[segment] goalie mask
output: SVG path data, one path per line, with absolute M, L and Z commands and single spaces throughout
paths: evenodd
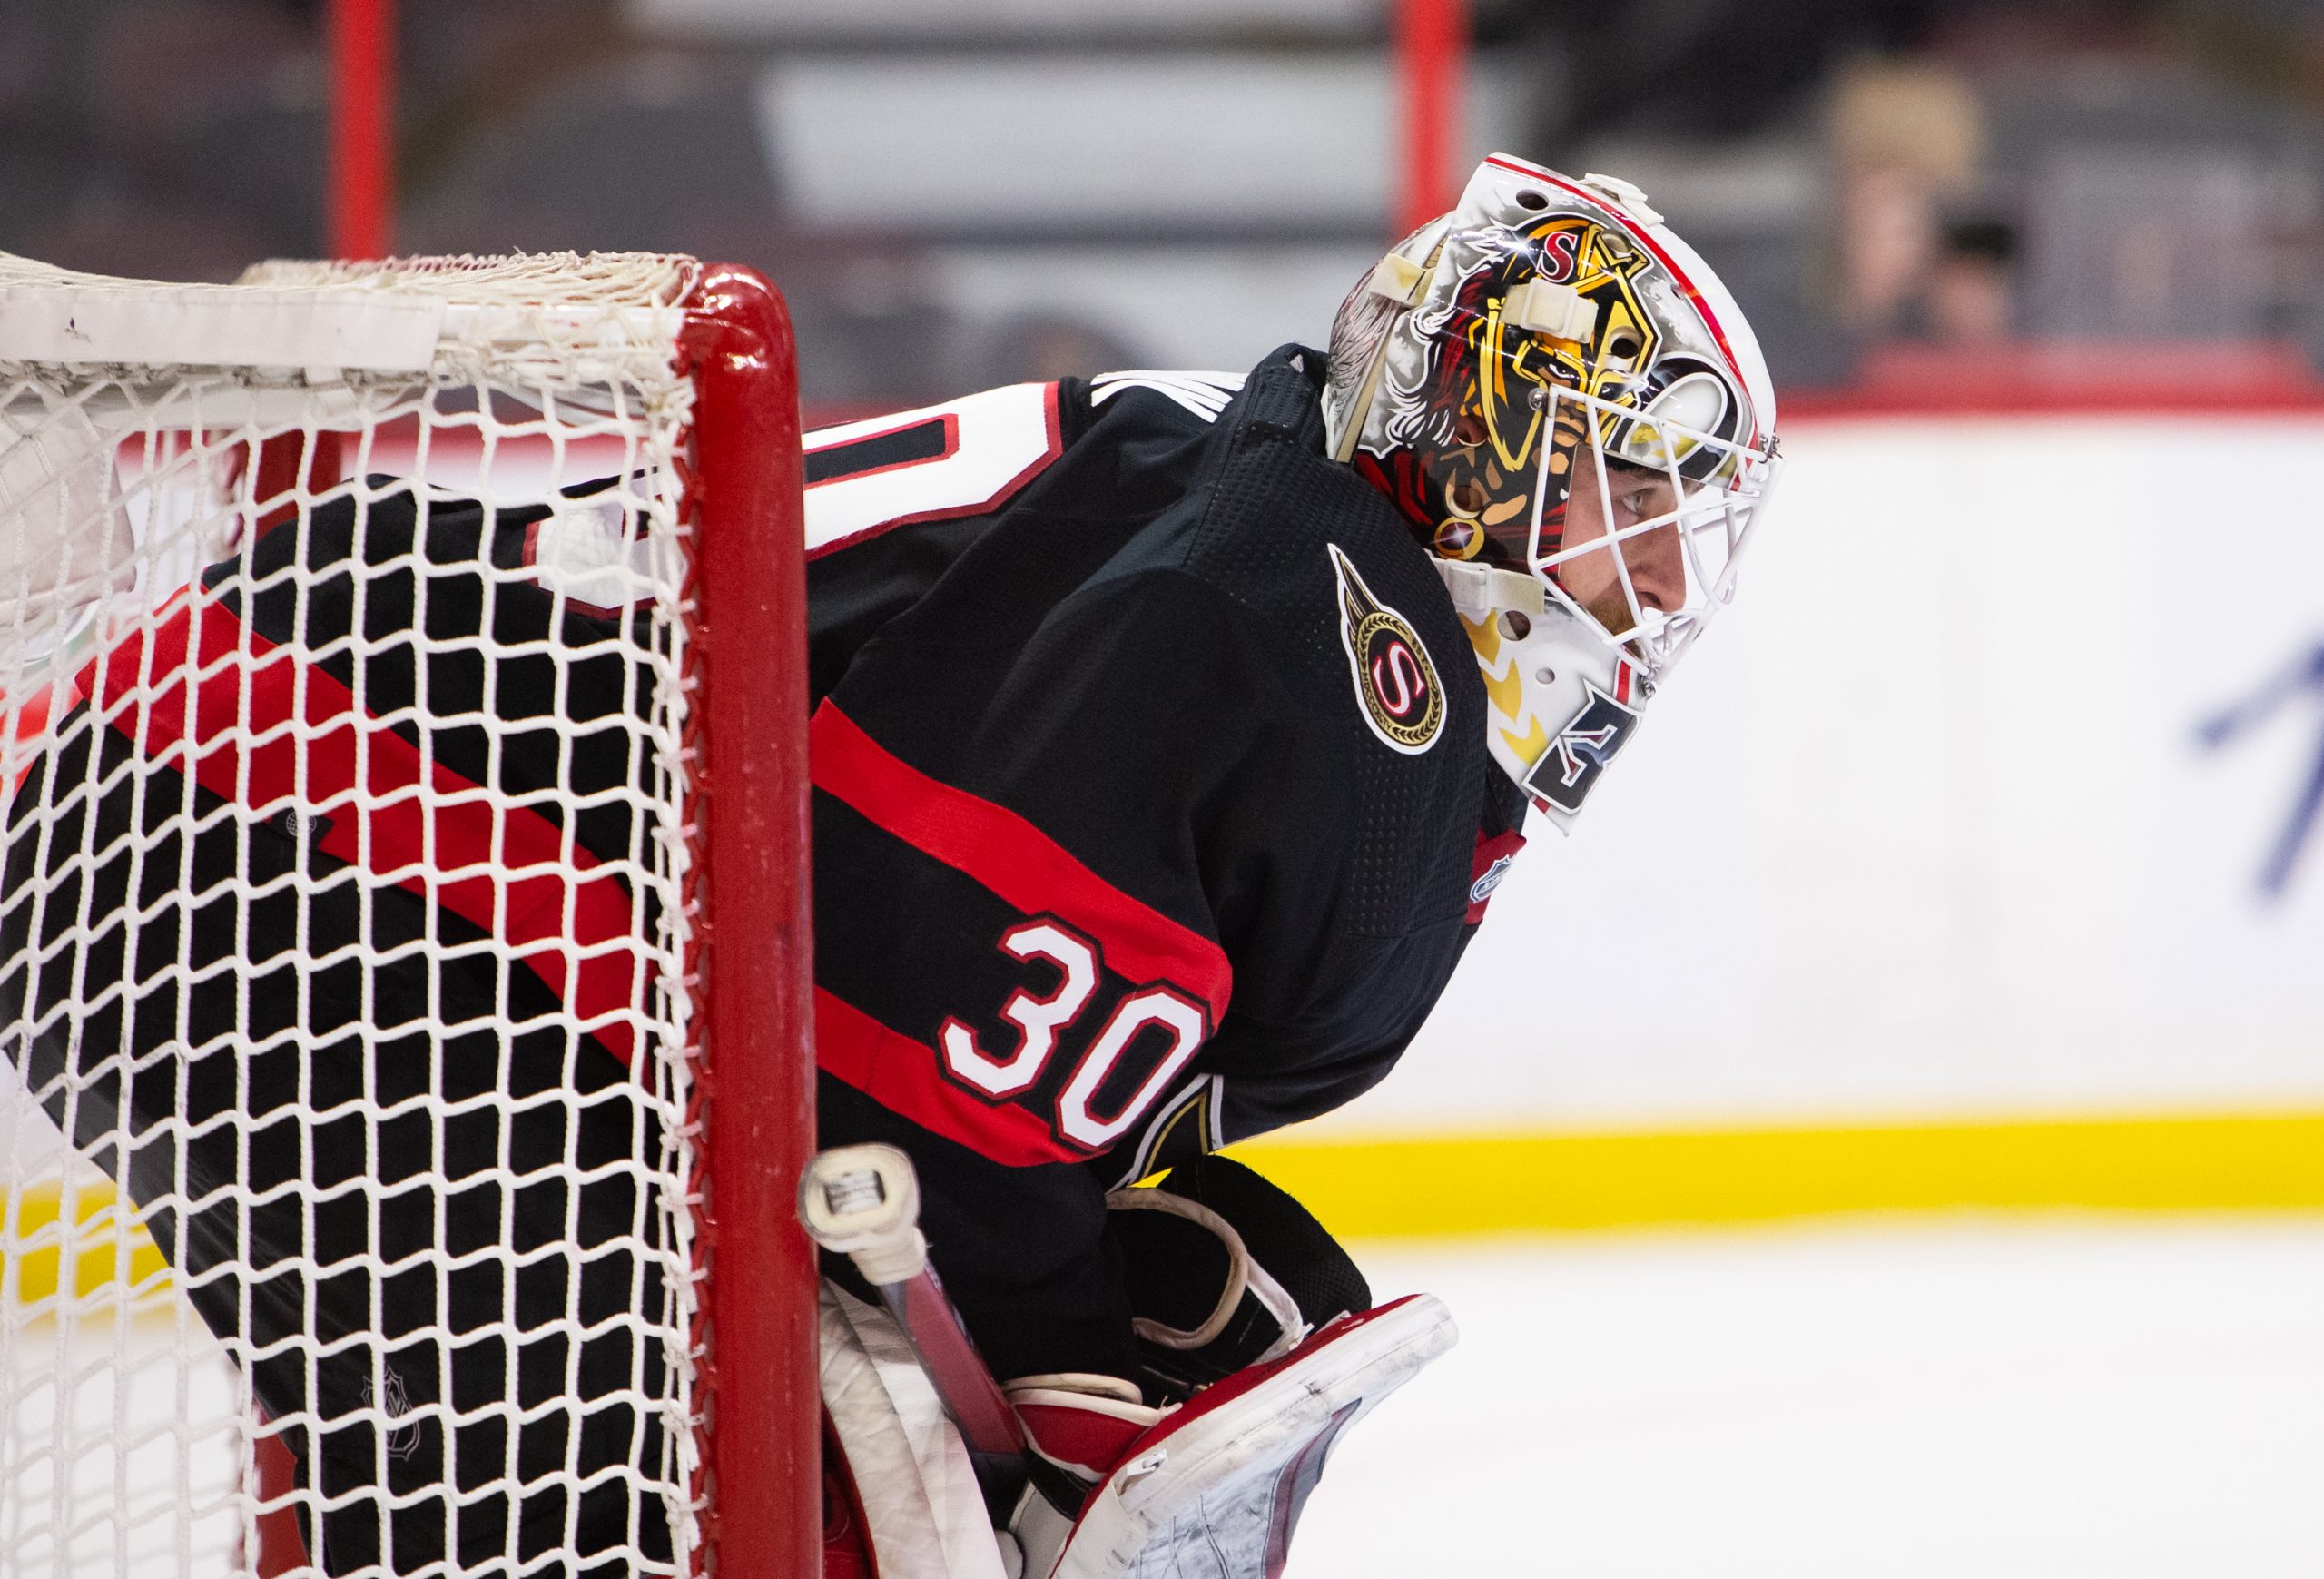
M 1755 339 L 1724 287 L 1629 183 L 1595 174 L 1578 181 L 1498 154 L 1473 173 L 1455 210 L 1399 243 L 1344 302 L 1334 324 L 1324 406 L 1329 447 L 1395 502 L 1434 558 L 1471 638 L 1487 685 L 1492 753 L 1562 829 L 1634 726 L 1640 708 L 1714 610 L 1732 597 L 1735 563 L 1764 506 L 1777 467 L 1772 390 Z

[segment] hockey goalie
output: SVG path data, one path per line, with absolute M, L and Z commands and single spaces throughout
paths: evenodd
M 1341 306 L 1326 351 L 1286 345 L 1244 375 L 1128 372 L 1009 387 L 809 435 L 806 456 L 819 1143 L 889 1149 L 908 1160 L 939 1301 L 911 1305 L 914 1271 L 826 1256 L 827 1572 L 956 1579 L 1275 1579 L 1324 1459 L 1366 1412 L 1453 1341 L 1450 1316 L 1427 1295 L 1375 1306 L 1362 1274 L 1304 1209 L 1218 1149 L 1334 1110 L 1384 1079 L 1437 1002 L 1523 839 L 1528 806 L 1561 830 L 1576 817 L 1679 656 L 1725 602 L 1776 471 L 1773 395 L 1749 327 L 1718 281 L 1628 183 L 1491 158 L 1453 210 L 1389 250 Z M 423 1019 L 383 988 L 341 1002 L 327 972 L 267 965 L 271 922 L 259 906 L 171 946 L 251 961 L 231 1003 L 194 968 L 168 1010 L 109 1030 L 141 1055 L 109 1102 L 150 1106 L 222 1171 L 287 1181 L 261 1209 L 209 1214 L 181 1233 L 202 1317 L 263 1357 L 301 1334 L 319 1361 L 257 1365 L 252 1386 L 271 1415 L 316 1421 L 298 1471 L 321 1513 L 305 1535 L 330 1572 L 602 1572 L 642 1523 L 621 1466 L 660 1425 L 635 1340 L 598 1319 L 635 1272 L 612 1244 L 639 1203 L 592 1162 L 635 1144 L 623 1049 L 590 1038 L 494 1039 L 523 972 L 431 964 Z M 516 514 L 379 478 L 211 570 L 217 604 L 261 641 L 336 674 L 348 632 L 426 627 L 437 654 L 369 677 L 493 722 L 426 743 L 432 759 L 521 798 L 536 755 L 583 787 L 634 771 L 588 730 L 631 704 L 635 676 L 590 644 L 619 625 L 624 487 L 620 479 Z M 469 1297 L 327 1256 L 334 1233 L 412 1242 L 470 1232 L 458 1199 L 512 1155 L 551 1146 L 578 1163 L 518 1227 L 538 1278 Z M 420 1135 L 426 1154 L 322 1131 L 320 1081 L 361 1081 L 379 1104 L 428 1079 L 503 1092 L 586 1088 L 576 1131 Z M 533 1385 L 599 1397 L 579 1441 L 456 1441 L 459 1387 L 504 1387 L 461 1356 L 542 1308 L 590 1334 L 507 1361 Z M 393 890 L 308 916 L 305 952 L 332 959 L 458 930 L 423 899 Z M 167 870 L 323 869 L 346 830 L 227 822 L 223 843 L 190 839 Z M 170 1067 L 172 1028 L 232 1014 L 302 1027 L 235 1073 Z M 537 1494 L 467 1495 L 462 1475 L 539 1451 L 575 1471 Z M 556 663 L 485 666 L 459 646 L 486 619 L 564 646 Z M 378 1217 L 333 1226 L 331 1180 L 368 1169 L 392 1184 Z M 586 851 L 625 850 L 633 830 L 595 801 L 566 831 Z M 86 1025 L 72 1044 L 34 1038 L 9 1055 L 53 1072 L 103 1040 Z M 280 1121 L 206 1127 L 205 1115 L 281 1090 Z M 13 809 L 97 768 L 65 750 Z M 74 991 L 39 968 L 4 983 L 34 1006 Z M 0 958 L 40 957 L 22 911 L 5 912 Z M 101 729 L 69 748 L 113 761 L 139 745 Z M 389 1351 L 412 1407 L 377 1402 Z M 45 846 L 11 843 L 10 893 Z M 364 1062 L 320 1056 L 361 1025 Z M 378 571 L 350 602 L 346 566 Z
M 1039 1469 L 1000 1519 L 1026 1574 L 1274 1578 L 1305 1495 L 1339 1434 L 1452 1339 L 1447 1315 L 1425 1296 L 1373 1310 L 1362 1276 L 1297 1204 L 1211 1150 L 1335 1108 L 1383 1079 L 1436 1002 L 1519 846 L 1528 804 L 1562 829 L 1578 813 L 1672 664 L 1722 603 L 1772 479 L 1774 405 L 1763 361 L 1732 299 L 1629 184 L 1490 158 L 1453 211 L 1392 249 L 1342 305 L 1327 354 L 1286 346 L 1244 377 L 1133 372 L 1010 390 L 810 438 L 819 1069 L 822 1142 L 888 1142 L 917 1164 L 931 1256 L 1018 1416 Z M 877 1327 L 870 1288 L 834 1260 L 839 1328 Z M 1239 1456 L 1204 1451 L 1221 1432 L 1245 1438 Z

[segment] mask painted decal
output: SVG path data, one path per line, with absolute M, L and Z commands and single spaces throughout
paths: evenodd
M 1640 715 L 1592 684 L 1586 686 L 1589 703 L 1554 736 L 1523 785 L 1537 798 L 1569 814 L 1576 813 L 1609 762 L 1631 735 Z
M 1343 552 L 1327 545 L 1338 587 L 1342 637 L 1366 723 L 1381 742 L 1407 755 L 1428 751 L 1441 733 L 1446 707 L 1438 675 L 1416 631 L 1401 614 L 1377 601 Z

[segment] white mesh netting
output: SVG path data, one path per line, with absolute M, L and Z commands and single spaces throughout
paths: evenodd
M 688 1024 L 687 504 L 681 488 L 692 389 L 675 369 L 691 261 L 633 256 L 261 266 L 237 287 L 164 287 L 75 276 L 0 255 L 0 1571 L 15 1574 L 683 1572 L 698 1538 L 696 1283 Z

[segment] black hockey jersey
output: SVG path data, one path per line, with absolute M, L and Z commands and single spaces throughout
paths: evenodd
M 822 1144 L 888 1140 L 918 1162 L 934 1261 L 1000 1374 L 1128 1367 L 1128 1317 L 1104 1231 L 1103 1191 L 1188 1155 L 1335 1108 L 1383 1078 L 1440 996 L 1521 828 L 1522 796 L 1488 758 L 1482 683 L 1451 599 L 1393 506 L 1323 451 L 1319 354 L 1285 347 L 1246 379 L 1137 372 L 996 390 L 934 409 L 810 434 L 807 458 L 818 1051 Z
M 1128 1315 L 1104 1225 L 1103 1190 L 1191 1154 L 1331 1110 L 1382 1079 L 1436 1001 L 1520 833 L 1521 794 L 1487 757 L 1482 686 L 1449 597 L 1387 499 L 1322 453 L 1318 354 L 1286 347 L 1244 380 L 1152 373 L 1011 387 L 812 436 L 807 458 L 820 1114 L 824 1143 L 888 1139 L 915 1157 L 935 1260 L 999 1371 L 1132 1370 Z M 187 794 L 208 814 L 189 860 L 212 883 L 192 913 L 196 959 L 247 954 L 266 1014 L 379 1021 L 379 987 L 321 1005 L 293 965 L 298 924 L 241 904 L 236 873 L 300 862 L 327 882 L 305 923 L 311 952 L 387 936 L 504 937 L 528 970 L 470 962 L 427 982 L 419 957 L 391 951 L 373 972 L 412 974 L 408 1002 L 466 1025 L 545 1024 L 568 1003 L 589 1030 L 574 1064 L 547 1031 L 527 1077 L 615 1083 L 628 1054 L 635 908 L 619 874 L 636 836 L 613 789 L 642 771 L 628 706 L 649 691 L 610 638 L 621 615 L 534 583 L 537 506 L 492 512 L 375 478 L 363 505 L 340 498 L 210 572 L 200 620 L 185 604 L 144 641 L 201 651 L 222 715 L 350 721 L 369 744 L 369 774 L 429 775 L 456 789 L 421 841 L 387 796 L 359 819 L 329 810 L 358 791 L 353 755 L 313 752 L 291 773 L 281 740 L 248 754 L 205 748 Z M 168 773 L 176 729 L 212 706 L 172 692 L 129 706 L 147 662 L 122 653 L 105 669 L 106 727 L 81 709 L 11 818 L 85 780 L 87 757 L 143 750 Z M 181 1012 L 148 1012 L 91 1045 L 250 1014 L 231 976 L 202 977 Z M 493 849 L 545 873 L 524 896 L 429 875 Z M 179 862 L 132 861 L 128 844 L 88 878 L 107 892 L 175 880 Z M 238 796 L 273 805 L 299 785 L 323 814 L 253 823 L 214 815 Z M 108 828 L 182 804 L 105 775 Z M 567 647 L 477 665 L 469 637 L 487 623 L 503 639 Z M 0 982 L 1 995 L 45 1004 L 71 993 L 64 975 Z M 134 972 L 176 982 L 178 945 L 158 930 Z M 0 898 L 0 958 L 21 958 L 29 913 Z M 489 1078 L 504 1054 L 399 1061 Z M 25 892 L 37 842 L 14 840 L 7 894 Z M 420 743 L 406 711 L 423 691 L 439 722 Z M 173 1080 L 146 1082 L 162 1111 L 179 1099 Z M 556 785 L 585 792 L 566 830 Z M 365 634 L 359 699 L 350 635 Z

